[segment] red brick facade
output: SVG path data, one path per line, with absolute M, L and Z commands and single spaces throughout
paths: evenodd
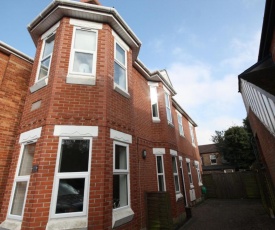
M 32 60 L 24 55 L 19 54 L 17 51 L 3 43 L 0 43 L 0 105 L 1 109 L 0 114 L 0 151 L 0 197 L 4 196 L 8 176 L 11 162 L 16 145 L 15 138 L 18 133 L 18 129 L 27 92 L 32 65 Z M 2 211 L 0 215 L 0 220 L 4 220 Z M 3 199 L 0 199 L 0 209 L 2 205 Z
M 189 193 L 190 187 L 185 158 L 190 159 L 194 187 L 197 200 L 200 200 L 201 194 L 197 172 L 194 166 L 194 161 L 200 162 L 197 143 L 192 144 L 189 128 L 189 123 L 196 125 L 186 114 L 182 114 L 184 137 L 179 135 L 179 130 L 175 104 L 170 97 L 173 125 L 167 123 L 167 119 L 164 92 L 164 85 L 167 89 L 167 82 L 160 76 L 152 81 L 157 82 L 158 101 L 160 122 L 153 122 L 152 119 L 149 82 L 151 73 L 141 73 L 142 68 L 134 66 L 136 49 L 131 47 L 127 53 L 127 61 L 128 97 L 114 90 L 114 50 L 115 38 L 112 33 L 113 27 L 109 24 L 102 22 L 102 29 L 98 29 L 96 79 L 95 85 L 75 84 L 66 83 L 69 66 L 74 26 L 70 22 L 70 18 L 65 15 L 60 19 L 56 33 L 51 65 L 47 85 L 31 93 L 27 87 L 21 90 L 23 95 L 27 95 L 20 124 L 12 134 L 12 144 L 16 147 L 9 153 L 11 158 L 10 170 L 6 167 L 3 171 L 8 178 L 6 187 L 2 202 L 0 221 L 6 223 L 11 219 L 7 214 L 21 147 L 18 143 L 22 134 L 42 126 L 41 136 L 37 139 L 34 157 L 32 165 L 38 165 L 38 172 L 31 172 L 21 229 L 50 229 L 48 220 L 52 220 L 50 210 L 52 203 L 56 165 L 58 154 L 59 136 L 54 135 L 57 126 L 98 127 L 98 135 L 92 138 L 92 150 L 89 193 L 87 221 L 87 229 L 111 229 L 113 218 L 113 147 L 114 139 L 110 138 L 112 129 L 132 137 L 129 143 L 130 191 L 130 200 L 131 208 L 134 213 L 134 218 L 116 229 L 140 229 L 145 228 L 147 215 L 146 211 L 145 192 L 158 191 L 156 164 L 156 159 L 152 149 L 161 148 L 166 150 L 163 156 L 165 172 L 166 190 L 171 196 L 172 217 L 175 223 L 183 220 L 185 215 L 184 196 L 177 200 L 176 195 L 173 175 L 171 150 L 176 151 L 177 164 L 179 173 L 180 191 L 184 195 L 180 170 L 180 156 L 182 160 L 187 200 L 187 204 L 191 204 Z M 37 42 L 37 50 L 28 87 L 33 87 L 35 84 L 43 43 L 40 32 L 40 36 Z M 33 104 L 39 101 L 41 102 L 40 108 L 32 109 Z M 6 57 L 1 57 L 1 65 L 5 65 Z M 144 149 L 147 153 L 146 159 L 141 156 Z

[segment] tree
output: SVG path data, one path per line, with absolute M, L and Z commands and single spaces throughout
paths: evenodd
M 233 126 L 224 131 L 215 131 L 215 135 L 212 136 L 212 140 L 216 145 L 219 151 L 223 156 L 225 160 L 239 168 L 246 169 L 250 167 L 255 160 L 255 156 L 252 148 L 251 139 L 252 133 L 247 119 L 244 119 L 243 126 Z

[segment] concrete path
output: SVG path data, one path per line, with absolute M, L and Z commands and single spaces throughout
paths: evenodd
M 244 199 L 240 200 L 230 200 L 208 199 L 202 203 L 197 206 L 192 208 L 192 218 L 179 230 L 275 230 L 275 219 L 271 219 L 266 213 L 262 205 L 260 200 L 248 200 Z

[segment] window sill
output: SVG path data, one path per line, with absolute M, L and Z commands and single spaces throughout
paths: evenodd
M 192 184 L 190 184 L 190 189 L 193 189 L 194 187 L 194 185 Z
M 158 118 L 153 118 L 153 122 L 156 123 L 160 123 L 160 119 Z
M 122 89 L 118 86 L 116 85 L 114 85 L 114 90 L 119 93 L 123 96 L 127 98 L 130 98 L 130 94 Z
M 168 125 L 174 128 L 173 122 L 172 124 L 170 121 L 169 121 L 168 120 Z
M 64 229 L 68 230 L 70 229 L 87 230 L 88 228 L 88 222 L 87 217 L 77 217 L 73 218 L 52 219 L 47 223 L 46 230 Z
M 48 77 L 45 78 L 35 83 L 34 85 L 30 87 L 30 92 L 32 93 L 44 87 L 48 84 Z
M 134 212 L 133 211 L 130 207 L 125 207 L 127 208 L 122 208 L 117 210 L 113 210 L 113 214 L 112 227 L 114 228 L 124 224 L 131 221 L 132 220 L 134 216 Z
M 183 197 L 182 193 L 177 193 L 176 196 L 176 201 L 177 201 L 181 198 Z
M 66 83 L 72 84 L 89 85 L 95 85 L 96 81 L 96 77 L 92 75 L 86 76 L 88 75 L 74 74 L 68 74 L 66 79 Z
M 21 226 L 22 222 L 20 221 L 8 219 L 5 220 L 5 221 L 0 224 L 0 227 L 5 229 L 12 230 L 21 230 Z
M 200 182 L 199 181 L 199 186 L 203 186 L 204 185 Z

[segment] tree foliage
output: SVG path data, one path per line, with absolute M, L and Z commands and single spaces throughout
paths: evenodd
M 223 156 L 225 160 L 239 168 L 247 169 L 255 161 L 255 157 L 252 146 L 251 142 L 252 138 L 252 133 L 247 119 L 243 119 L 243 126 L 233 126 L 224 131 L 215 131 L 215 135 L 212 136 L 212 140 L 216 145 L 219 151 Z

